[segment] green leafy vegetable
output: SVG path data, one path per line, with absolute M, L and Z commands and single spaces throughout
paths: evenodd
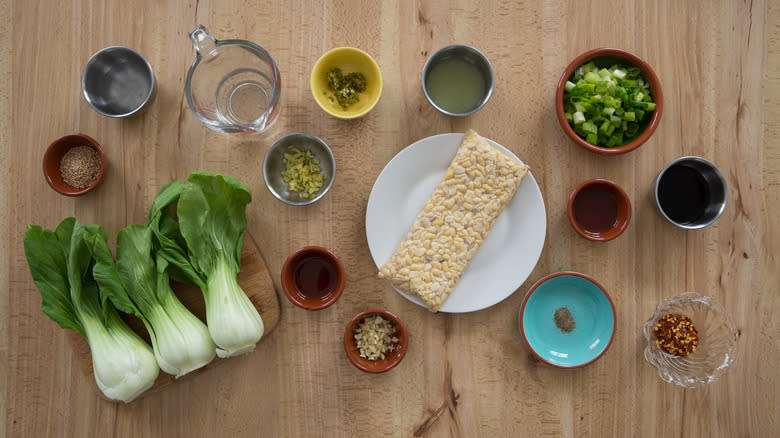
M 216 349 L 205 324 L 183 306 L 171 289 L 167 272 L 168 262 L 161 256 L 155 257 L 152 250 L 152 231 L 144 225 L 130 225 L 118 233 L 116 264 L 112 258 L 105 239 L 98 235 L 90 236 L 95 247 L 99 249 L 96 253 L 97 262 L 94 268 L 95 277 L 99 285 L 121 282 L 133 302 L 140 312 L 139 316 L 149 332 L 157 362 L 162 370 L 177 377 L 204 366 L 214 358 Z
M 128 402 L 153 385 L 159 371 L 152 349 L 123 322 L 118 313 L 114 303 L 128 313 L 138 313 L 119 282 L 115 282 L 99 287 L 94 277 L 93 268 L 95 264 L 94 249 L 86 235 L 106 236 L 104 230 L 96 225 L 81 225 L 73 218 L 65 218 L 53 232 L 36 225 L 28 225 L 24 238 L 25 253 L 33 279 L 41 294 L 43 311 L 63 328 L 71 329 L 85 336 L 90 347 L 95 378 L 99 388 L 108 398 Z
M 246 227 L 246 206 L 251 200 L 251 193 L 247 187 L 234 178 L 209 172 L 195 172 L 189 176 L 187 181 L 181 188 L 177 205 L 177 211 L 179 228 L 188 248 L 189 262 L 205 285 L 202 289 L 205 296 L 207 324 L 213 340 L 217 346 L 217 356 L 228 357 L 252 351 L 263 334 L 264 328 L 262 319 L 254 306 L 236 281 L 239 272 L 244 231 Z M 158 227 L 157 236 L 164 235 L 162 228 Z M 181 262 L 167 259 L 172 264 Z M 172 198 L 167 191 L 163 194 Z M 168 201 L 159 201 L 161 205 Z
M 604 147 L 619 147 L 634 140 L 640 134 L 656 105 L 652 99 L 652 90 L 638 68 L 614 65 L 609 68 L 598 68 L 593 61 L 578 67 L 564 87 L 564 105 L 565 117 L 576 133 L 592 144 Z

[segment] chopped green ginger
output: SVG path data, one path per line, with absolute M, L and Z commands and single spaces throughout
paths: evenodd
M 618 147 L 628 143 L 637 137 L 656 107 L 651 95 L 652 90 L 637 67 L 614 65 L 609 68 L 599 68 L 591 61 L 577 68 L 571 78 L 565 83 L 564 102 L 565 117 L 574 130 L 589 143 L 604 147 Z
M 320 161 L 309 151 L 303 151 L 293 146 L 289 146 L 291 153 L 285 153 L 283 161 L 286 165 L 286 169 L 282 173 L 284 181 L 288 183 L 288 189 L 292 192 L 298 192 L 301 199 L 309 199 L 322 188 L 324 180 L 327 176 L 322 173 L 319 165 Z

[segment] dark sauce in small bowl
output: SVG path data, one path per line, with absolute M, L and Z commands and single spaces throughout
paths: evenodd
M 335 287 L 337 274 L 337 270 L 333 263 L 323 257 L 315 256 L 302 259 L 297 265 L 294 272 L 294 279 L 298 294 L 305 298 L 319 300 L 326 300 Z
M 696 222 L 703 216 L 710 201 L 710 195 L 707 183 L 701 173 L 689 166 L 682 164 L 675 164 L 665 171 L 658 184 L 658 198 L 660 206 L 669 218 L 680 224 L 688 224 Z
M 631 209 L 629 197 L 616 183 L 603 179 L 591 179 L 580 184 L 570 195 L 568 206 L 568 214 L 570 222 L 576 232 L 586 239 L 594 241 L 608 241 L 620 235 L 627 227 L 631 217 Z
M 343 264 L 335 254 L 326 248 L 315 246 L 307 246 L 296 251 L 288 257 L 283 265 L 281 275 L 282 288 L 289 301 L 302 308 L 309 310 L 321 310 L 333 304 L 340 296 L 345 286 L 346 276 Z
M 605 232 L 614 226 L 618 215 L 618 208 L 616 199 L 611 193 L 599 187 L 587 188 L 580 192 L 574 200 L 573 208 L 575 220 L 586 232 L 598 234 Z

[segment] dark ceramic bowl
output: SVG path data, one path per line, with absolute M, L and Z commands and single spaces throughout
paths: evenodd
M 344 335 L 344 345 L 345 351 L 350 361 L 358 368 L 366 372 L 373 373 L 380 373 L 385 372 L 397 366 L 404 357 L 408 348 L 408 333 L 404 325 L 397 316 L 387 311 L 378 309 L 371 309 L 357 314 L 347 325 Z M 399 339 L 394 350 L 386 355 L 384 359 L 372 360 L 361 357 L 354 335 L 355 331 L 364 318 L 375 315 L 379 315 L 390 322 L 396 329 L 394 336 Z
M 593 241 L 609 241 L 620 235 L 627 227 L 631 218 L 631 206 L 629 198 L 625 191 L 614 182 L 604 179 L 592 179 L 584 182 L 574 189 L 569 198 L 568 205 L 568 218 L 575 231 L 583 237 Z
M 102 181 L 107 165 L 106 158 L 99 143 L 89 136 L 79 133 L 65 135 L 52 142 L 44 154 L 43 159 L 43 174 L 48 184 L 56 191 L 61 194 L 74 197 L 83 195 L 91 191 Z M 101 162 L 101 167 L 98 175 L 95 181 L 89 186 L 85 188 L 76 188 L 69 185 L 63 180 L 60 170 L 60 162 L 63 156 L 71 149 L 78 146 L 88 146 L 97 151 L 100 156 Z
M 281 275 L 281 282 L 283 290 L 290 302 L 302 308 L 309 310 L 320 310 L 330 306 L 338 300 L 344 289 L 346 278 L 345 270 L 342 261 L 332 252 L 325 248 L 317 246 L 307 246 L 296 251 L 288 257 L 282 268 Z M 326 293 L 318 294 L 307 294 L 306 284 L 301 284 L 296 280 L 303 275 L 307 276 L 301 280 L 318 282 L 320 277 L 316 279 L 304 272 L 299 274 L 299 269 L 304 269 L 304 262 L 314 260 L 319 264 L 315 268 L 322 267 L 326 272 L 318 272 L 322 275 L 327 275 L 328 279 L 325 283 L 331 285 Z
M 636 149 L 648 140 L 659 124 L 664 109 L 664 100 L 660 82 L 650 65 L 636 55 L 625 50 L 614 48 L 599 48 L 585 52 L 573 60 L 565 69 L 558 83 L 555 98 L 556 113 L 560 124 L 567 136 L 584 149 L 603 155 L 619 155 Z M 604 147 L 591 144 L 577 134 L 566 119 L 564 110 L 563 99 L 566 81 L 571 77 L 577 68 L 592 60 L 600 67 L 607 67 L 617 62 L 626 63 L 638 67 L 644 77 L 650 84 L 653 99 L 656 104 L 656 108 L 640 135 L 630 142 L 618 147 Z

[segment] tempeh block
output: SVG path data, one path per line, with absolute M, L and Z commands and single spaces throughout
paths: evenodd
M 447 299 L 491 229 L 495 221 L 513 197 L 522 180 L 528 172 L 528 166 L 515 160 L 492 146 L 473 130 L 468 130 L 445 175 L 388 262 L 382 265 L 378 274 L 379 278 L 388 279 L 393 285 L 407 293 L 419 296 L 431 311 L 438 311 Z M 463 291 L 471 294 L 477 291 Z

